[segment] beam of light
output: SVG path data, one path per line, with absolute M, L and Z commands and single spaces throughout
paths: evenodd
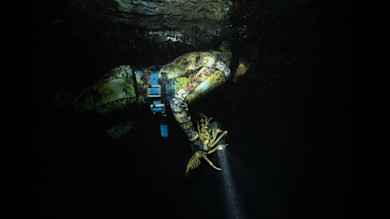
M 216 151 L 219 159 L 219 163 L 221 168 L 222 182 L 224 190 L 224 197 L 227 214 L 228 218 L 235 219 L 242 219 L 244 215 L 243 214 L 241 208 L 241 202 L 239 197 L 237 194 L 236 189 L 229 164 L 228 156 L 228 152 L 227 148 L 225 148 L 221 150 Z

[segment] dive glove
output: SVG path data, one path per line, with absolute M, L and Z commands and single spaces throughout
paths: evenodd
M 209 150 L 207 146 L 204 145 L 202 141 L 199 138 L 194 141 L 193 142 L 191 146 L 191 147 L 194 152 L 202 150 L 200 151 L 207 151 Z

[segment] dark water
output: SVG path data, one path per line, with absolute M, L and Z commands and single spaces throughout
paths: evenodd
M 358 214 L 359 192 L 358 85 L 359 74 L 358 61 L 358 6 L 350 0 L 335 4 L 328 1 L 296 1 L 285 4 L 281 1 L 262 1 L 262 4 L 253 4 L 264 12 L 252 18 L 253 23 L 248 23 L 253 39 L 259 41 L 259 59 L 256 67 L 235 84 L 229 83 L 194 104 L 190 109 L 196 119 L 196 112 L 202 112 L 220 122 L 230 132 L 226 140 L 229 145 L 229 163 L 239 199 L 238 202 L 245 218 L 356 218 Z M 139 113 L 137 130 L 120 140 L 113 140 L 104 135 L 104 123 L 108 118 L 70 116 L 52 106 L 49 101 L 54 92 L 62 89 L 78 91 L 94 82 L 112 67 L 121 64 L 148 64 L 147 52 L 139 50 L 138 54 L 125 44 L 119 26 L 109 30 L 118 38 L 106 38 L 101 29 L 105 24 L 88 19 L 88 15 L 70 13 L 65 5 L 53 0 L 46 4 L 34 4 L 31 9 L 32 18 L 31 81 L 31 218 L 228 218 L 221 174 L 204 163 L 184 179 L 185 166 L 192 153 L 183 133 L 171 118 L 169 122 L 170 139 L 161 140 L 158 131 L 158 121 L 147 112 Z M 210 158 L 218 165 L 218 157 L 213 154 Z

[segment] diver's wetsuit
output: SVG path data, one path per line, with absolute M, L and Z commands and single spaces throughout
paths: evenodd
M 198 135 L 192 124 L 187 105 L 197 98 L 223 83 L 229 78 L 230 74 L 229 62 L 224 53 L 217 51 L 209 51 L 205 52 L 194 52 L 188 53 L 177 58 L 172 62 L 160 67 L 158 75 L 158 81 L 162 88 L 163 103 L 169 105 L 176 120 L 185 132 L 190 141 L 197 139 Z M 147 90 L 150 84 L 151 68 L 133 69 L 127 65 L 122 65 L 111 70 L 104 76 L 102 81 L 83 91 L 73 102 L 73 109 L 77 111 L 82 111 L 95 110 L 99 113 L 106 113 L 111 112 L 117 109 L 125 109 L 135 104 L 150 104 L 151 100 L 147 96 Z

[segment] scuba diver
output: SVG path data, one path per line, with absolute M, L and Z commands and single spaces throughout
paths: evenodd
M 219 46 L 220 51 L 200 51 L 187 53 L 177 58 L 173 61 L 162 66 L 154 66 L 138 69 L 129 65 L 122 65 L 114 68 L 104 75 L 101 81 L 88 88 L 83 90 L 78 96 L 60 100 L 56 100 L 63 106 L 68 108 L 73 112 L 83 112 L 94 111 L 98 114 L 104 114 L 119 110 L 125 110 L 130 109 L 136 105 L 149 105 L 153 114 L 161 114 L 161 118 L 166 118 L 167 107 L 170 107 L 172 113 L 175 119 L 185 133 L 192 146 L 192 150 L 200 150 L 207 151 L 208 147 L 204 146 L 197 133 L 191 120 L 188 105 L 191 104 L 194 100 L 227 81 L 231 76 L 230 65 L 232 61 L 232 54 L 229 43 L 225 41 Z M 233 77 L 233 81 L 246 73 L 249 68 L 248 60 L 240 58 L 235 73 Z M 166 127 L 161 123 L 161 136 L 167 137 Z

